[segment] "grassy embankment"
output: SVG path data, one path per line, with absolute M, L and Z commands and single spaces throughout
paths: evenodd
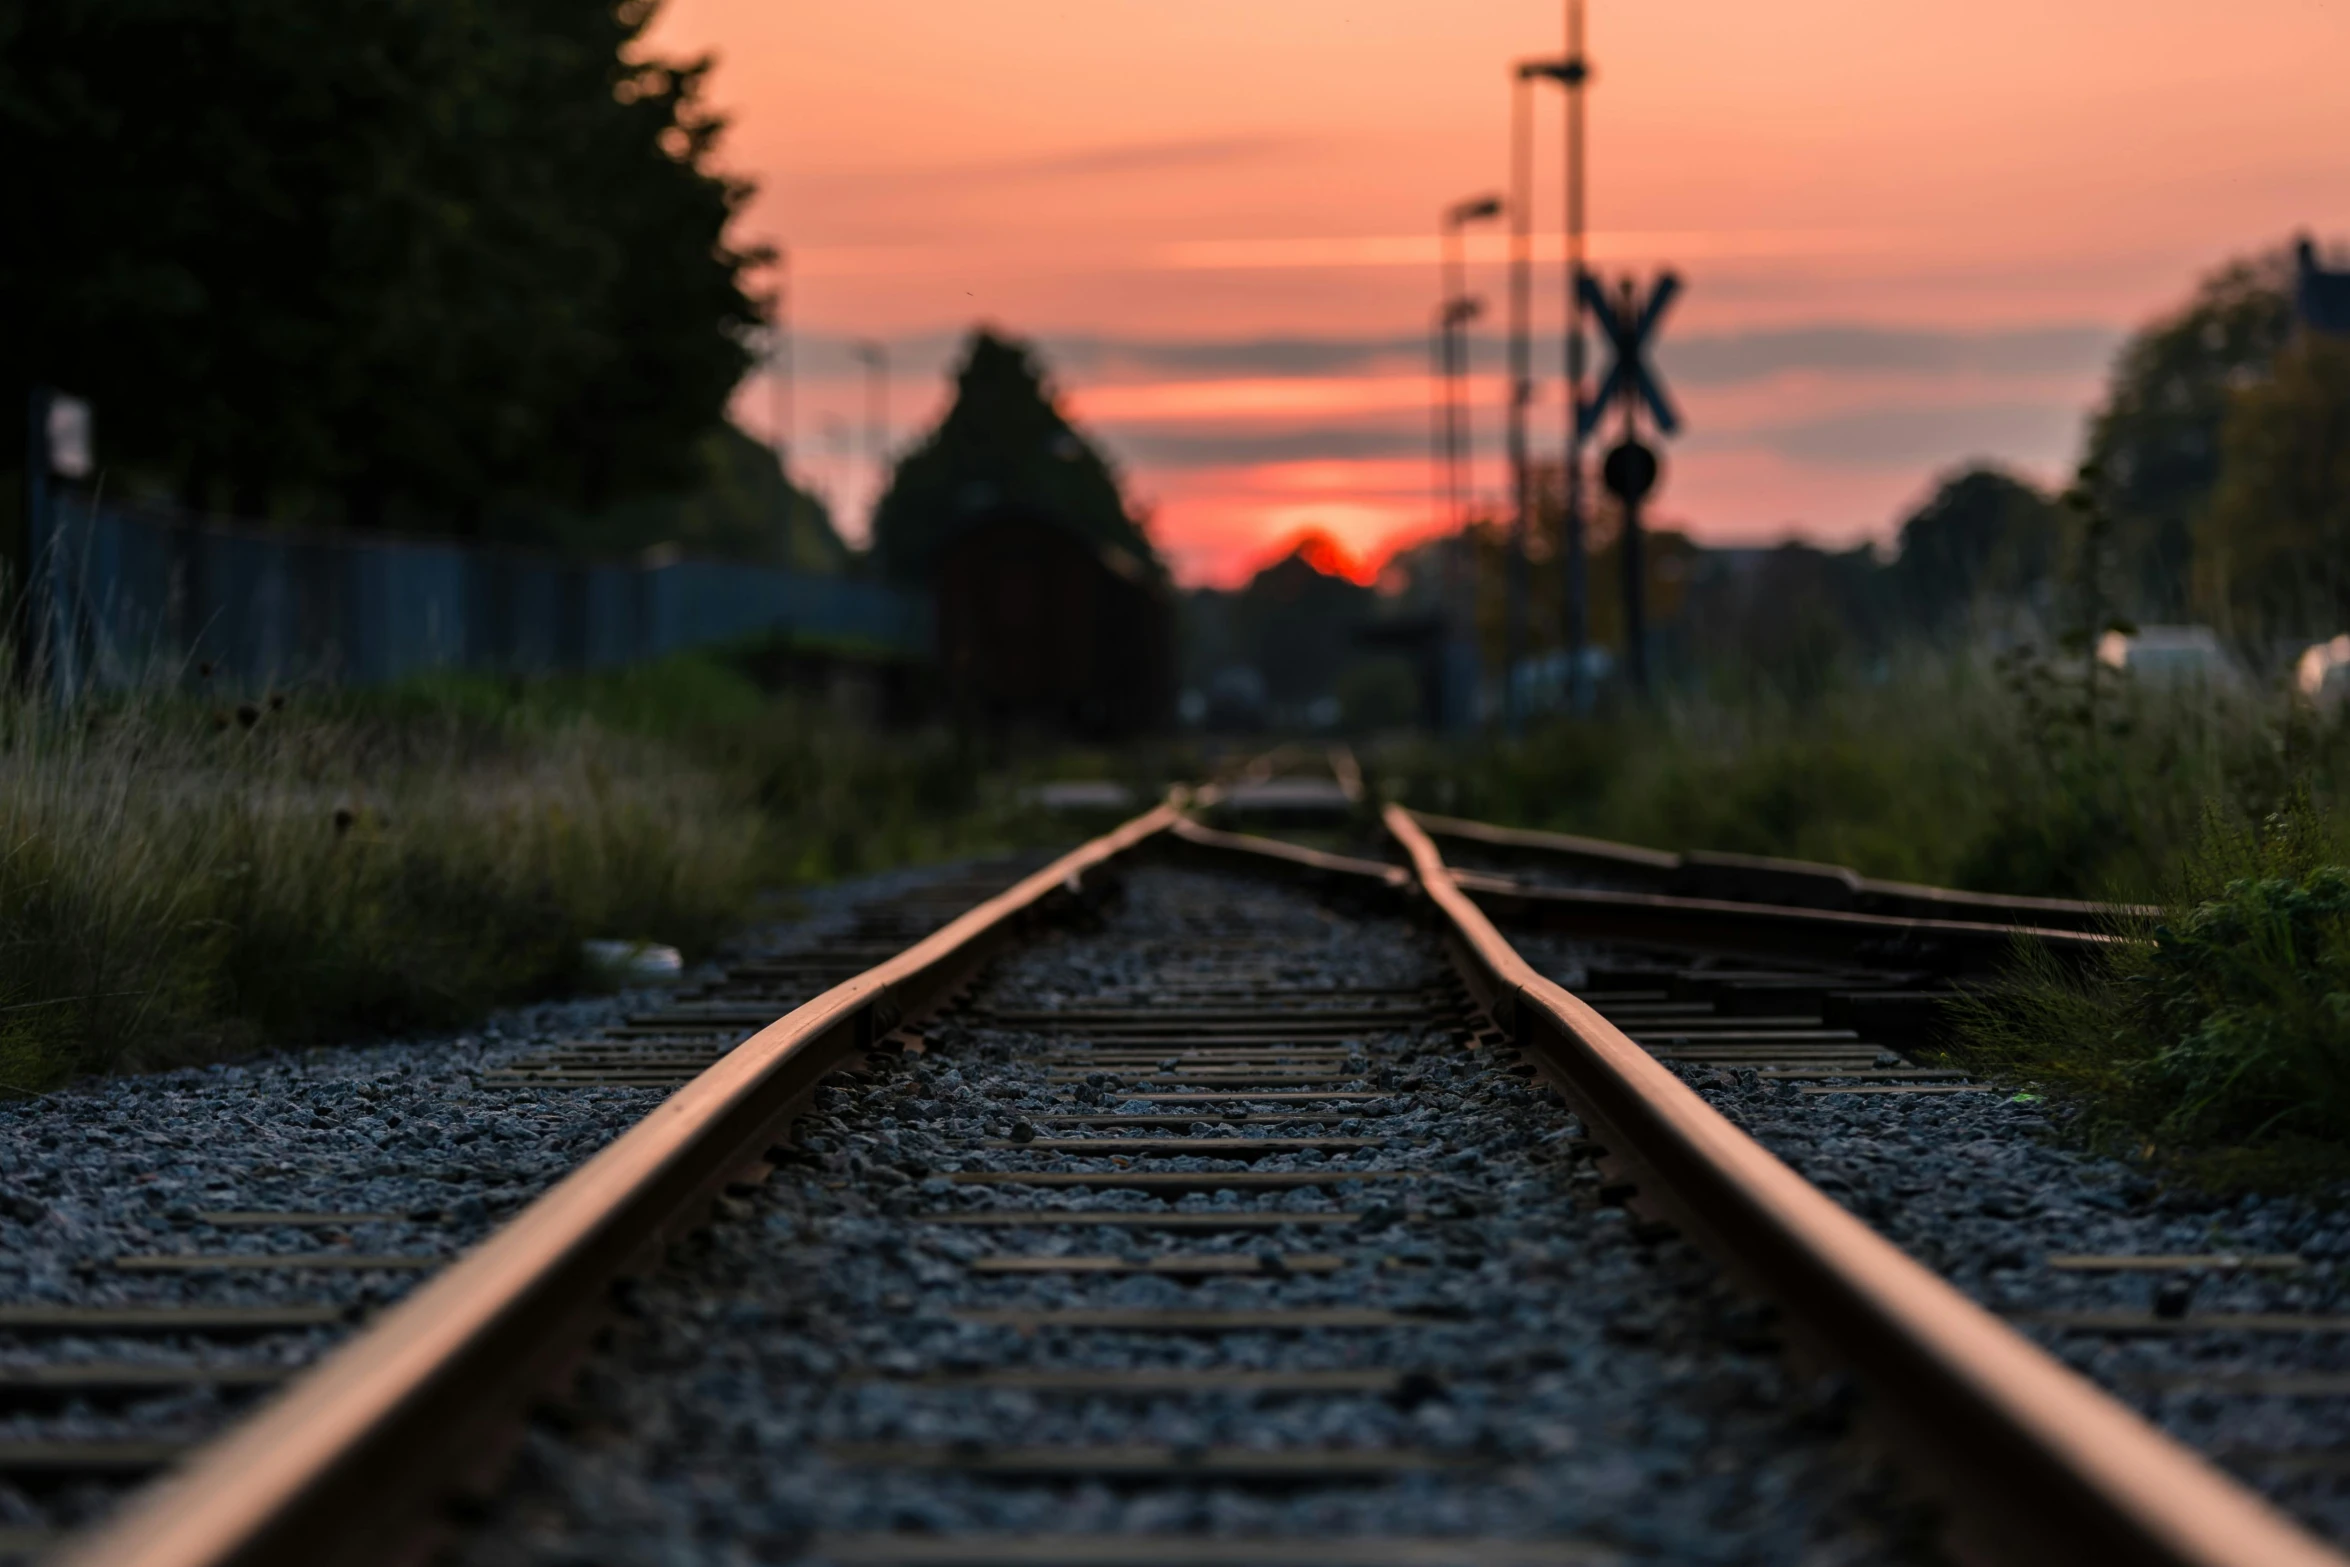
M 999 847 L 1057 830 L 1020 809 L 1016 781 L 941 733 L 885 737 L 807 700 L 767 694 L 723 657 L 690 656 L 616 674 L 526 682 L 449 678 L 378 693 L 312 694 L 240 705 L 147 695 L 64 714 L 19 696 L 0 699 L 0 1090 L 40 1089 L 81 1072 L 136 1068 L 466 1019 L 493 1005 L 583 984 L 580 940 L 605 936 L 675 943 L 693 957 L 757 912 L 761 891 L 878 867 Z
M 2291 1184 L 2350 1175 L 2350 821 L 2350 720 L 2319 715 L 2277 693 L 2083 689 L 2057 669 L 1920 662 L 1879 683 L 1854 683 L 1807 702 L 1680 700 L 1642 714 L 1547 726 L 1517 745 L 1465 756 L 1413 744 L 1389 749 L 1378 770 L 1426 808 L 1674 848 L 1708 848 L 1836 861 L 1875 875 L 1991 890 L 2151 902 L 2161 916 L 2121 928 L 2109 963 L 2070 974 L 2032 951 L 1962 1019 L 1961 1056 L 2077 1108 L 2077 1126 L 2095 1143 L 2223 1184 Z

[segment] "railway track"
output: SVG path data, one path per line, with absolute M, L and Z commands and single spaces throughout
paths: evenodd
M 850 978 L 1034 867 L 1019 860 L 981 864 L 884 891 L 735 967 L 716 983 L 657 997 L 581 1028 L 566 1014 L 611 1008 L 552 1008 L 537 1046 L 468 1039 L 436 1052 L 353 1051 L 354 1063 L 313 1072 L 303 1062 L 230 1069 L 231 1082 L 170 1073 L 132 1103 L 83 1108 L 63 1097 L 46 1123 L 36 1110 L 9 1131 L 29 1157 L 9 1163 L 0 1222 L 12 1221 L 0 1339 L 0 1560 L 29 1560 L 112 1507 L 124 1491 L 168 1470 L 484 1237 L 495 1223 L 706 1066 L 745 1031 L 730 1019 L 753 1007 L 758 1022 Z
M 1932 1274 L 1738 1128 L 1794 1106 L 1944 1109 L 1992 1097 L 1905 1052 L 1935 992 L 2013 938 L 1995 922 L 1456 875 L 1410 815 L 1389 809 L 1387 863 L 1215 833 L 1162 806 L 894 952 L 922 920 L 880 925 L 828 949 L 835 966 L 756 970 L 595 1044 L 509 1064 L 497 1086 L 536 1093 L 654 1087 L 710 1063 L 636 1126 L 64 1558 L 82 1564 L 375 1560 L 432 1532 L 449 1561 L 1322 1563 L 1929 1559 L 1948 1546 L 2000 1562 L 2321 1563 L 2340 1559 Z M 851 963 L 882 959 L 726 1050 L 726 1042 Z M 1899 1471 L 1895 1486 L 1847 1429 L 1854 1415 Z M 472 1480 L 519 1439 L 520 1459 L 503 1487 Z M 531 1422 L 522 1412 L 569 1379 L 578 1391 Z

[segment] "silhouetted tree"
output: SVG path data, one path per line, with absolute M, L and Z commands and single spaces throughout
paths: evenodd
M 991 515 L 1018 513 L 1056 524 L 1104 548 L 1121 552 L 1139 569 L 1163 577 L 1163 566 L 1142 528 L 1126 507 L 1116 475 L 1104 457 L 1059 411 L 1045 372 L 1030 346 L 986 329 L 973 331 L 957 379 L 955 400 L 939 426 L 899 462 L 875 514 L 872 549 L 884 576 L 903 582 L 927 581 L 942 545 L 964 527 Z
M 825 575 L 846 570 L 850 557 L 822 501 L 786 480 L 771 450 L 723 420 L 696 440 L 692 470 L 679 491 L 638 496 L 590 513 L 562 507 L 517 507 L 491 517 L 489 530 L 502 539 L 600 557 L 623 555 L 666 543 L 694 556 L 783 566 Z
M 1360 658 L 1355 634 L 1371 617 L 1374 593 L 1340 572 L 1340 556 L 1329 540 L 1314 534 L 1300 541 L 1286 556 L 1257 572 L 1235 597 L 1231 613 L 1239 642 L 1278 708 L 1300 709 L 1318 699 L 1336 695 L 1340 672 Z
M 2219 481 L 2196 531 L 2198 582 L 2208 608 L 2224 618 L 2237 638 L 2251 645 L 2329 637 L 2350 627 L 2350 341 L 2307 332 L 2279 356 L 2271 374 L 2234 392 L 2222 434 Z
M 2219 479 L 2222 435 L 2232 387 L 2264 375 L 2292 332 L 2292 269 L 2283 248 L 2231 264 L 2208 276 L 2186 308 L 2143 329 L 2126 345 L 2115 367 L 2104 406 L 2093 419 L 2087 450 L 2112 518 L 2124 606 L 2145 619 L 2182 619 L 2187 607 L 2195 518 Z
M 1929 501 L 1900 526 L 1897 555 L 1885 570 L 1885 588 L 1896 631 L 1933 636 L 1961 628 L 1972 612 L 1991 603 L 2027 601 L 2041 594 L 2057 566 L 2063 534 L 2061 515 L 2050 499 L 2028 484 L 1996 468 L 1977 465 L 1946 477 Z
M 758 317 L 742 275 L 758 257 L 728 248 L 722 233 L 746 190 L 709 169 L 720 124 L 699 102 L 705 64 L 649 60 L 640 47 L 653 0 L 236 0 L 41 0 L 0 19 L 0 202 L 14 233 L 0 252 L 0 384 L 54 383 L 95 400 L 105 461 L 158 476 L 192 503 L 256 513 L 336 496 L 353 522 L 479 520 L 498 497 L 519 494 L 595 508 L 630 493 L 684 484 L 748 359 L 741 338 Z
M 1699 558 L 1687 595 L 1683 628 L 1692 664 L 1710 679 L 1732 689 L 1771 689 L 1788 696 L 1807 697 L 1830 685 L 1839 672 L 1884 647 L 1882 567 L 1867 546 L 1837 553 L 1790 541 L 1771 549 L 1712 551 Z

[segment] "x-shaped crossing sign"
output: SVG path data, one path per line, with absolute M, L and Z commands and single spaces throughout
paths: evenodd
M 1633 398 L 1645 403 L 1660 434 L 1676 434 L 1680 420 L 1656 371 L 1645 356 L 1660 319 L 1681 285 L 1678 275 L 1670 270 L 1661 272 L 1643 304 L 1628 285 L 1623 298 L 1613 300 L 1588 271 L 1578 277 L 1578 291 L 1614 350 L 1614 358 L 1596 395 L 1578 411 L 1579 433 L 1586 438 L 1596 429 L 1608 408 L 1620 399 Z

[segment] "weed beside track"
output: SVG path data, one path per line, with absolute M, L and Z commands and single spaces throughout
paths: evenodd
M 655 940 L 700 956 L 750 915 L 762 890 L 1024 840 L 1046 829 L 1022 812 L 1014 787 L 942 735 L 881 736 L 815 703 L 771 694 L 713 654 L 603 675 L 532 682 L 450 678 L 386 692 L 210 700 L 177 692 L 126 697 L 62 712 L 29 695 L 0 696 L 0 1092 L 45 1090 L 74 1075 L 220 1059 L 259 1049 L 458 1023 L 496 1004 L 551 995 L 584 984 L 583 938 Z

